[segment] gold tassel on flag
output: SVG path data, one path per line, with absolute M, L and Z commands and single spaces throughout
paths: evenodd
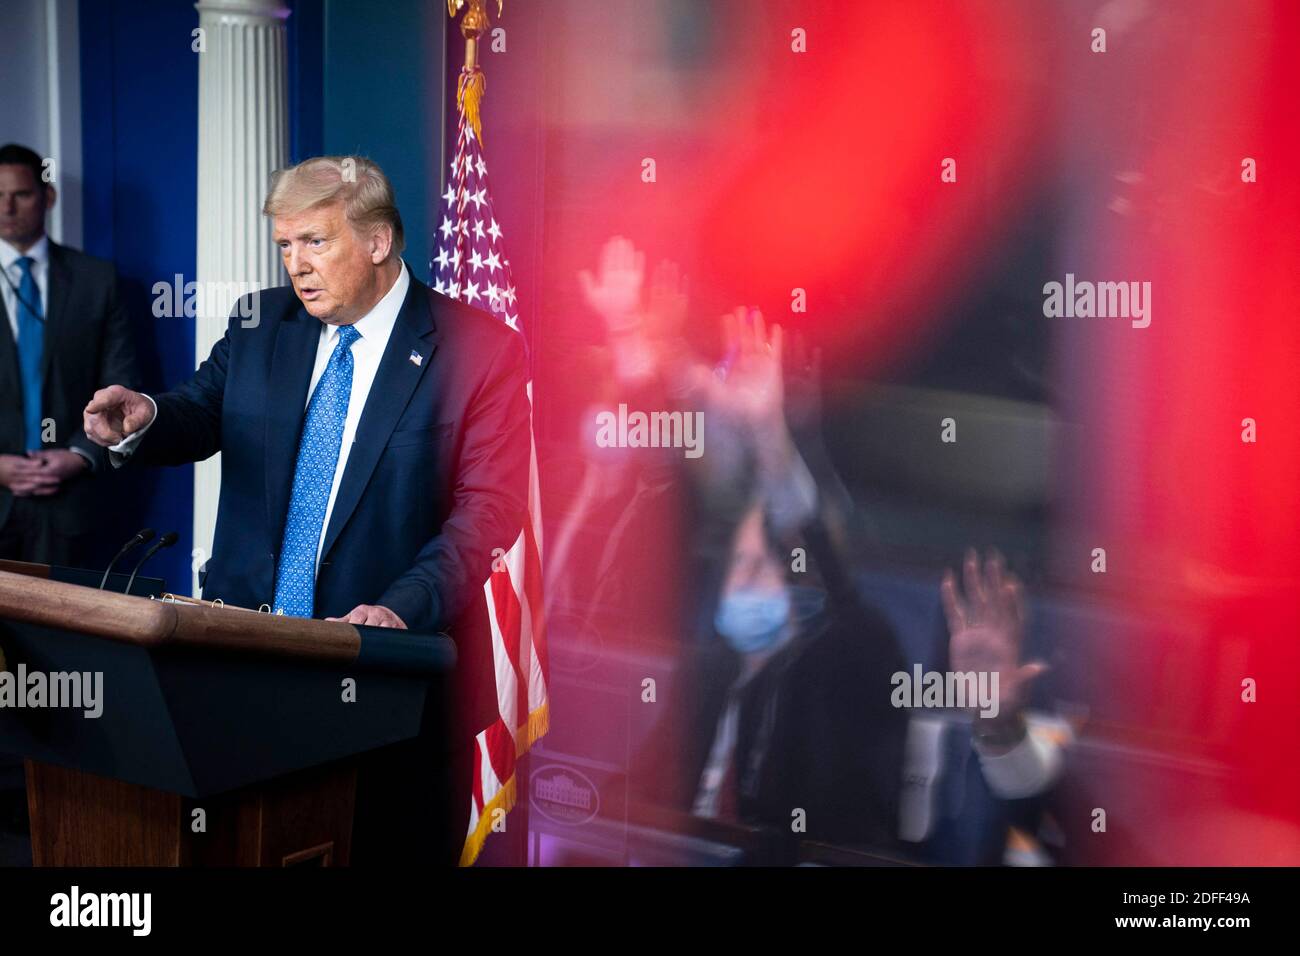
M 473 130 L 476 138 L 482 143 L 483 139 L 481 130 L 480 103 L 485 92 L 486 82 L 485 74 L 476 68 L 472 70 L 464 69 L 461 73 L 458 86 L 457 103 Z
M 480 37 L 488 29 L 489 21 L 486 5 L 487 0 L 447 0 L 449 16 L 454 18 L 461 9 L 468 8 L 461 20 L 461 31 L 466 41 L 465 61 L 458 85 L 457 102 L 474 132 L 475 137 L 482 143 L 480 104 L 486 88 L 486 76 L 478 66 L 478 46 Z M 504 0 L 498 0 L 498 16 L 502 16 Z

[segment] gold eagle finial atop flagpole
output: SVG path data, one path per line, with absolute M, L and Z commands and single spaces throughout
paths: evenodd
M 487 8 L 487 0 L 447 0 L 449 17 L 454 18 L 463 8 L 465 12 L 461 20 L 461 31 L 466 41 L 465 61 L 458 84 L 457 101 L 480 143 L 482 139 L 480 105 L 486 86 L 485 76 L 478 65 L 478 46 L 481 35 L 486 32 L 490 24 Z M 502 16 L 504 0 L 498 0 L 498 17 Z

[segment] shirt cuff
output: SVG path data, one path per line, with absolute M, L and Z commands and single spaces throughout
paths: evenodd
M 1021 741 L 1007 751 L 996 753 L 987 751 L 976 741 L 972 744 L 979 757 L 985 781 L 996 795 L 1004 799 L 1021 799 L 1037 795 L 1045 791 L 1055 783 L 1063 767 L 1063 746 L 1072 735 L 1067 725 L 1053 721 L 1037 721 L 1030 718 L 1027 730 Z
M 153 413 L 148 424 L 125 438 L 120 442 L 108 448 L 110 462 L 114 468 L 121 467 L 131 456 L 139 443 L 157 418 L 157 404 L 149 395 L 144 395 L 152 407 Z

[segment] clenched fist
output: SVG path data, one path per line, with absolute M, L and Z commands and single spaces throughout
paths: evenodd
M 119 385 L 114 385 L 97 391 L 83 411 L 83 426 L 86 435 L 97 444 L 106 447 L 118 444 L 124 439 L 151 423 L 154 413 L 154 406 L 146 396 Z

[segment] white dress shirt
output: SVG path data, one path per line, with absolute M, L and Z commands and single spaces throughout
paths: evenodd
M 49 244 L 47 236 L 42 236 L 27 252 L 21 253 L 6 241 L 0 239 L 0 267 L 8 278 L 0 278 L 0 290 L 14 341 L 18 343 L 18 302 L 16 291 L 21 285 L 21 271 L 17 260 L 26 256 L 34 260 L 31 270 L 39 292 L 40 302 L 31 304 L 39 307 L 39 314 L 43 319 L 47 311 L 49 284 Z
M 361 417 L 383 356 L 410 284 L 409 274 L 403 261 L 397 280 L 373 309 L 353 325 L 360 337 L 352 344 L 350 351 L 353 357 L 353 374 L 347 413 L 336 467 L 318 542 L 316 568 L 318 573 L 325 535 Z M 338 327 L 322 322 L 314 366 L 308 389 L 308 403 L 337 343 Z M 115 467 L 129 456 L 152 424 L 152 417 L 150 423 L 110 449 Z M 158 411 L 154 403 L 154 418 Z

